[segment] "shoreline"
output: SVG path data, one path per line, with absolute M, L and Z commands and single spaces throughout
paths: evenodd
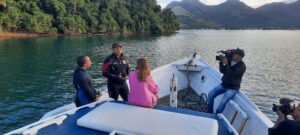
M 108 34 L 104 34 L 106 33 L 100 34 L 102 33 L 94 34 L 87 34 L 89 33 L 85 34 L 44 34 L 34 33 L 30 33 L 14 32 L 0 32 L 0 39 L 4 39 L 17 38 L 24 38 L 39 37 L 43 37 L 58 36 L 76 36 L 91 35 L 97 35 L 101 36 L 110 35 Z M 114 33 L 113 35 L 115 35 Z
M 0 32 L 0 39 L 13 38 L 19 38 L 34 37 L 41 36 L 43 35 L 32 33 L 21 33 L 7 32 Z
M 41 37 L 45 37 L 68 36 L 99 36 L 116 35 L 133 35 L 148 34 L 146 33 L 111 33 L 98 33 L 92 34 L 94 33 L 75 34 L 59 34 L 61 33 L 55 34 L 45 34 L 33 33 L 29 33 L 23 32 L 25 33 L 19 32 L 0 32 L 0 39 L 20 38 L 24 38 Z M 181 29 L 172 33 L 176 33 L 181 30 L 260 30 L 264 31 L 273 30 L 288 30 L 295 31 L 300 30 L 300 29 Z M 152 34 L 155 35 L 157 34 Z M 164 34 L 163 32 L 162 34 Z
M 131 35 L 145 35 L 150 33 L 93 33 L 73 34 L 63 34 L 59 33 L 55 34 L 47 34 L 31 33 L 14 32 L 0 32 L 0 39 L 4 39 L 17 38 L 24 38 L 41 37 L 49 37 L 66 36 L 99 36 L 116 35 L 122 35 L 126 36 Z M 177 32 L 172 32 L 175 33 Z M 152 34 L 155 35 L 157 34 Z M 165 34 L 164 32 L 163 34 Z

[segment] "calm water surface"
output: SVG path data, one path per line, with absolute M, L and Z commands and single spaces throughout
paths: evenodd
M 137 36 L 88 36 L 54 37 L 43 37 L 19 39 L 0 39 L 0 134 L 4 133 L 23 126 L 38 120 L 47 112 L 55 108 L 62 106 L 71 102 L 74 96 L 74 90 L 72 86 L 72 75 L 73 71 L 76 66 L 75 59 L 79 54 L 85 54 L 90 55 L 94 63 L 90 71 L 97 89 L 103 88 L 105 83 L 100 73 L 102 63 L 104 58 L 111 53 L 110 46 L 115 41 L 120 41 L 125 43 L 124 52 L 130 57 L 130 63 L 133 68 L 137 58 L 142 57 L 147 57 L 151 63 L 152 69 L 183 58 L 191 54 L 196 51 L 201 55 L 203 59 L 217 68 L 218 64 L 215 60 L 216 51 L 226 49 L 240 47 L 246 51 L 246 56 L 244 60 L 247 66 L 247 70 L 243 80 L 242 88 L 246 93 L 270 119 L 274 120 L 276 117 L 271 110 L 271 104 L 276 103 L 280 97 L 288 97 L 300 101 L 300 31 L 280 31 L 274 30 L 270 31 L 252 30 L 223 31 L 209 30 L 182 30 L 177 33 L 172 35 L 150 36 L 141 35 Z

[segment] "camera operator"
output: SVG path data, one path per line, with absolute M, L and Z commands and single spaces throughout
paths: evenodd
M 269 128 L 269 135 L 300 135 L 300 103 L 296 104 L 291 104 L 292 100 L 286 98 L 282 98 L 281 100 L 280 98 L 280 106 L 274 105 L 273 106 L 273 111 L 277 113 L 278 117 L 278 118 L 275 124 L 272 128 Z M 289 115 L 291 115 L 294 120 L 291 120 L 286 117 Z
M 218 109 L 217 107 L 216 113 L 221 113 L 224 109 L 228 101 L 232 99 L 239 91 L 242 78 L 243 75 L 246 70 L 246 66 L 242 60 L 242 59 L 245 55 L 244 50 L 238 48 L 236 49 L 224 51 L 221 51 L 225 56 L 220 55 L 215 58 L 220 61 L 219 65 L 219 69 L 221 73 L 223 73 L 222 81 L 221 85 L 218 86 L 213 89 L 208 95 L 208 111 L 209 113 L 213 113 L 214 99 L 219 95 L 225 93 L 223 98 L 220 103 Z

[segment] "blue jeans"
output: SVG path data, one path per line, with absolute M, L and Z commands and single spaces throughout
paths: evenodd
M 224 93 L 225 93 L 223 98 L 222 99 L 216 111 L 216 113 L 220 113 L 223 112 L 224 109 L 228 101 L 234 98 L 234 97 L 238 92 L 238 90 L 232 89 L 226 89 L 221 85 L 220 85 L 216 87 L 208 94 L 208 111 L 209 113 L 213 113 L 214 99 L 218 96 Z

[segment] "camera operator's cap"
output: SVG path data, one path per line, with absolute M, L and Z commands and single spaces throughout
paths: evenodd
M 243 49 L 242 49 L 236 48 L 238 49 L 235 49 L 233 53 L 236 54 L 240 55 L 242 58 L 245 56 L 245 53 Z
M 118 42 L 116 42 L 112 44 L 112 49 L 120 47 L 122 48 L 123 47 L 122 43 Z

